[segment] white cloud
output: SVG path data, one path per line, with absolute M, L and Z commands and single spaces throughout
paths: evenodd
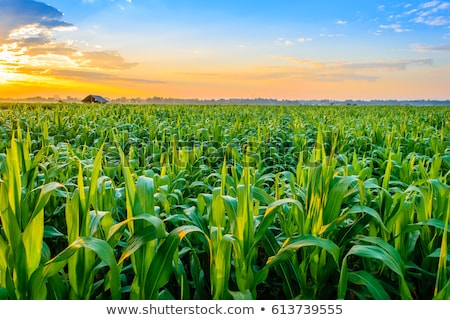
M 380 36 L 381 35 L 383 31 L 379 29 L 377 30 L 374 32 L 373 31 L 373 35 L 378 36 Z
M 321 36 L 319 37 L 326 37 L 331 38 L 338 37 L 342 37 L 345 35 L 341 33 L 331 34 L 327 34 L 323 33 L 319 35 Z
M 32 38 L 50 38 L 52 35 L 52 31 L 44 28 L 42 28 L 37 24 L 32 24 L 30 25 L 26 25 L 19 28 L 15 29 L 9 34 L 9 38 L 13 40 L 22 40 Z
M 309 42 L 313 40 L 312 38 L 308 38 L 300 37 L 302 38 L 297 38 L 297 42 L 302 43 Z
M 377 7 L 379 11 L 384 11 L 385 7 L 385 5 L 380 5 Z
M 404 13 L 406 15 L 410 15 L 418 11 L 418 9 L 412 9 Z
M 282 37 L 279 38 L 274 42 L 278 45 L 282 45 L 289 46 L 294 44 L 294 42 L 292 40 L 286 39 Z
M 416 44 L 412 46 L 412 50 L 415 51 L 420 52 L 424 52 L 443 53 L 450 53 L 450 43 L 446 43 L 448 44 L 436 44 L 432 45 Z
M 339 25 L 343 25 L 347 24 L 347 21 L 343 20 L 338 20 L 336 23 Z
M 412 9 L 404 13 L 405 16 L 412 15 L 416 16 L 410 20 L 416 23 L 425 24 L 429 26 L 445 26 L 450 24 L 450 15 L 448 11 L 450 8 L 450 2 L 446 1 L 444 2 L 435 0 L 423 3 L 417 7 L 419 9 Z M 445 13 L 442 11 L 446 11 Z
M 428 8 L 433 7 L 439 4 L 440 2 L 441 1 L 433 0 L 435 1 L 430 1 L 422 4 L 418 7 L 422 8 Z
M 295 41 L 281 37 L 275 41 L 276 46 L 277 45 L 290 46 L 295 45 L 295 43 L 299 43 L 302 44 L 307 42 L 311 42 L 313 39 L 309 37 L 300 37 L 296 39 L 295 40 Z
M 379 28 L 384 29 L 389 29 L 393 30 L 398 33 L 407 32 L 413 31 L 411 29 L 407 29 L 403 28 L 402 27 L 400 24 L 396 23 L 397 24 L 384 25 L 380 25 Z
M 430 17 L 425 18 L 424 16 L 420 16 L 413 20 L 418 23 L 422 23 L 431 26 L 443 26 L 449 24 L 450 24 L 450 17 L 446 16 L 442 16 Z
M 450 2 L 447 2 L 443 3 L 438 6 L 430 7 L 431 8 L 425 11 L 422 11 L 420 14 L 420 16 L 428 16 L 436 13 L 441 10 L 445 10 L 449 8 L 450 8 Z

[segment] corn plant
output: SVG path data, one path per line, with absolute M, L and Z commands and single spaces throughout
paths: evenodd
M 450 160 L 450 127 L 448 107 L 364 107 L 282 106 L 110 105 L 86 107 L 75 104 L 4 104 L 0 113 L 0 298 L 11 299 L 388 299 L 448 299 L 450 295 L 448 256 Z

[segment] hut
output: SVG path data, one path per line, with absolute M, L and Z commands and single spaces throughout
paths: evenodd
M 108 100 L 107 100 L 101 96 L 97 95 L 89 95 L 81 101 L 84 103 L 99 103 L 104 104 L 108 102 Z

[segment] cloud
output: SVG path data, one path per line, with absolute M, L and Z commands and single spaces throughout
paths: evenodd
M 301 38 L 297 38 L 296 40 L 298 43 L 302 43 L 309 42 L 313 40 L 312 38 L 308 38 L 300 37 Z
M 281 56 L 277 56 L 284 60 L 295 64 L 300 65 L 333 69 L 335 70 L 340 69 L 362 71 L 375 71 L 383 69 L 391 70 L 405 70 L 408 66 L 415 65 L 432 65 L 434 60 L 430 59 L 414 59 L 406 60 L 384 61 L 360 62 L 345 62 L 341 61 L 331 62 L 322 62 L 302 59 L 298 59 L 293 57 Z
M 121 70 L 130 68 L 135 66 L 138 64 L 134 63 L 126 62 L 124 58 L 116 51 L 92 51 L 88 52 L 81 52 L 80 60 L 84 62 L 86 66 L 90 67 L 97 68 L 104 70 Z
M 63 21 L 63 13 L 55 8 L 42 2 L 27 0 L 2 0 L 0 3 L 0 41 L 4 41 L 11 31 L 20 27 L 28 25 L 33 25 L 37 28 L 50 30 L 56 28 L 74 27 L 73 25 L 67 22 Z
M 332 34 L 330 33 L 328 34 L 322 33 L 318 36 L 323 37 L 333 38 L 336 37 L 342 37 L 345 35 L 341 33 L 336 33 Z
M 380 26 L 380 28 L 387 29 L 391 29 L 397 32 L 404 32 L 413 31 L 410 27 L 411 23 L 422 24 L 434 27 L 450 26 L 450 1 L 435 1 L 430 1 L 414 5 L 410 3 L 403 5 L 394 6 L 394 8 L 401 7 L 405 11 L 394 13 L 390 12 L 389 16 L 386 16 L 387 20 L 396 21 L 392 24 L 384 24 Z M 402 27 L 404 25 L 408 25 L 408 28 Z
M 38 67 L 17 67 L 18 71 L 22 74 L 32 75 L 33 77 L 38 79 L 61 78 L 65 80 L 69 80 L 85 82 L 91 82 L 86 80 L 89 79 L 97 83 L 123 83 L 148 84 L 165 84 L 166 82 L 157 80 L 153 80 L 137 78 L 123 77 L 108 73 L 91 71 L 77 70 L 50 69 Z
M 430 45 L 416 44 L 412 46 L 412 50 L 415 51 L 420 52 L 424 52 L 443 53 L 450 53 L 450 43 L 446 44 L 440 44 Z
M 129 82 L 138 83 L 154 84 L 156 83 L 160 84 L 164 84 L 164 81 L 144 79 L 138 78 L 120 77 L 112 74 L 99 72 L 90 71 L 74 70 L 50 70 L 46 75 L 58 77 L 62 77 L 65 79 L 70 79 L 83 81 L 86 79 L 94 79 L 97 81 Z
M 311 42 L 313 39 L 309 37 L 300 37 L 295 40 L 285 39 L 287 38 L 279 37 L 275 42 L 276 45 L 280 45 L 289 46 L 295 45 L 297 43 L 302 44 L 307 42 Z
M 56 32 L 76 30 L 76 26 L 63 20 L 63 13 L 55 8 L 42 2 L 31 0 L 0 0 L 0 59 L 3 69 L 9 72 L 15 72 L 16 76 L 20 73 L 30 73 L 23 76 L 48 77 L 68 77 L 81 81 L 83 77 L 86 82 L 103 81 L 123 81 L 128 80 L 136 82 L 146 82 L 147 80 L 130 79 L 117 77 L 112 74 L 109 78 L 108 74 L 117 71 L 129 69 L 135 67 L 136 63 L 126 61 L 119 52 L 103 50 L 80 50 L 76 45 L 76 41 L 61 42 L 56 39 Z M 149 80 L 152 84 L 155 81 Z
M 418 11 L 418 9 L 412 9 L 410 10 L 405 12 L 404 15 L 410 15 Z
M 347 21 L 343 20 L 338 20 L 336 23 L 339 25 L 346 25 L 347 23 Z
M 417 65 L 423 66 L 426 65 L 433 65 L 433 59 L 412 59 L 410 60 L 388 61 L 369 62 L 359 63 L 341 63 L 340 66 L 341 68 L 350 70 L 367 71 L 376 71 L 384 69 L 391 71 L 406 70 L 408 66 Z
M 271 65 L 265 66 L 253 66 L 250 70 L 235 72 L 226 72 L 206 73 L 192 72 L 176 73 L 186 77 L 205 78 L 209 81 L 218 80 L 230 80 L 234 81 L 238 80 L 265 81 L 277 81 L 288 80 L 292 81 L 301 80 L 311 82 L 338 82 L 350 80 L 373 82 L 379 78 L 378 76 L 359 74 L 348 72 L 341 72 L 325 68 L 318 63 L 311 61 L 301 65 L 295 66 L 275 66 Z
M 450 2 L 431 1 L 422 4 L 419 7 L 420 10 L 413 11 L 418 15 L 413 20 L 414 22 L 424 24 L 431 26 L 444 26 L 450 24 L 450 17 L 448 13 L 443 15 L 442 16 L 441 11 L 448 11 L 450 8 Z
M 420 12 L 419 15 L 422 16 L 422 17 L 431 15 L 443 10 L 449 9 L 450 7 L 450 2 L 446 2 L 439 4 L 439 0 L 435 5 L 431 5 L 427 7 L 419 7 L 422 9 L 427 9 Z
M 441 2 L 436 0 L 435 1 L 431 1 L 424 3 L 419 6 L 421 8 L 428 8 L 433 7 L 439 4 Z
M 278 56 L 276 57 L 296 66 L 289 69 L 291 75 L 296 77 L 303 76 L 308 77 L 312 80 L 329 82 L 351 80 L 357 80 L 373 82 L 380 78 L 382 73 L 386 72 L 403 71 L 407 70 L 410 66 L 430 66 L 434 63 L 432 59 L 416 59 L 404 60 L 382 61 L 356 62 L 335 61 L 331 62 L 326 62 L 304 59 L 300 59 L 288 56 Z
M 397 24 L 384 25 L 380 25 L 379 28 L 384 29 L 389 29 L 393 30 L 398 33 L 407 32 L 413 31 L 411 30 L 413 29 L 408 29 L 402 28 L 402 26 L 400 24 L 396 23 Z
M 129 69 L 137 65 L 136 63 L 127 62 L 118 52 L 112 51 L 82 51 L 68 44 L 53 42 L 37 43 L 33 38 L 33 46 L 25 47 L 23 41 L 19 47 L 18 43 L 5 44 L 0 47 L 0 60 L 7 65 L 18 65 L 34 67 L 44 67 L 48 69 L 67 70 L 77 71 L 81 70 L 86 71 L 96 71 L 111 72 Z
M 446 16 L 428 17 L 420 16 L 413 20 L 417 23 L 422 23 L 431 26 L 444 26 L 450 24 L 450 17 Z
M 279 38 L 274 42 L 278 45 L 282 45 L 289 46 L 294 44 L 295 43 L 291 40 L 280 37 L 281 38 Z

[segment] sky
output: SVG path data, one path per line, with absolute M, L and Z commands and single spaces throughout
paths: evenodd
M 89 94 L 97 94 L 110 98 L 129 97 L 150 97 L 215 99 L 226 98 L 329 99 L 341 100 L 348 99 L 397 99 L 402 100 L 423 99 L 450 100 L 450 1 L 326 0 L 258 0 L 232 0 L 224 1 L 202 0 L 48 0 L 44 2 L 32 0 L 0 0 L 0 98 L 21 98 L 34 96 L 53 97 L 83 97 Z

